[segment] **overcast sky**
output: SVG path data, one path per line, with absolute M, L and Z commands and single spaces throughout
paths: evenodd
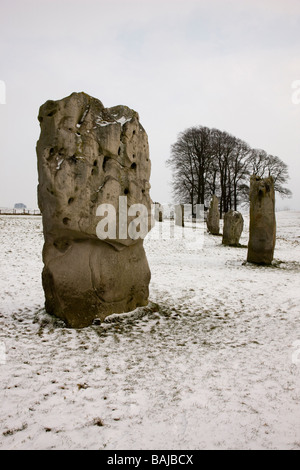
M 285 161 L 288 165 L 291 178 L 288 185 L 293 192 L 293 199 L 278 200 L 277 206 L 300 210 L 300 104 L 293 103 L 292 83 L 300 79 L 300 0 L 294 0 L 40 0 L 0 0 L 0 79 L 6 83 L 6 104 L 0 104 L 0 207 L 11 207 L 17 202 L 22 202 L 32 209 L 37 207 L 36 193 L 37 177 L 35 145 L 39 137 L 38 108 L 49 99 L 57 100 L 76 92 L 83 91 L 101 100 L 107 108 L 121 103 L 136 110 L 148 135 L 152 165 L 151 184 L 151 199 L 164 203 L 171 202 L 171 174 L 165 163 L 170 154 L 170 145 L 175 142 L 179 132 L 193 125 L 215 127 L 233 134 L 255 148 L 261 148 Z

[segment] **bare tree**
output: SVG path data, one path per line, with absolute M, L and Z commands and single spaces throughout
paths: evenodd
M 250 162 L 251 173 L 263 178 L 264 177 L 272 176 L 274 180 L 274 184 L 275 190 L 283 197 L 291 197 L 292 193 L 289 189 L 283 186 L 287 182 L 289 178 L 288 168 L 287 164 L 282 161 L 278 156 L 269 155 L 263 150 L 257 149 L 253 149 L 249 158 Z
M 267 168 L 268 160 L 267 162 L 268 157 L 268 153 L 261 149 L 253 149 L 252 148 L 251 153 L 249 160 L 250 168 L 251 175 L 252 174 L 262 177 L 265 175 Z
M 182 132 L 179 135 L 176 143 L 171 146 L 171 156 L 166 163 L 173 169 L 173 193 L 177 202 L 194 204 L 195 192 L 196 191 L 195 184 L 197 176 L 194 161 L 193 147 L 192 142 L 190 142 L 189 136 Z
M 245 181 L 249 180 L 250 173 L 250 169 L 251 149 L 247 143 L 239 139 L 235 139 L 235 146 L 234 150 L 231 155 L 230 164 L 229 162 L 230 167 L 232 184 L 232 190 L 233 200 L 231 205 L 234 210 L 237 210 L 239 203 L 244 202 L 246 198 L 243 189 L 245 185 Z M 248 194 L 247 197 L 248 200 Z
M 255 174 L 260 177 L 273 176 L 275 184 L 275 190 L 284 197 L 291 197 L 291 191 L 284 186 L 289 177 L 287 165 L 278 157 L 269 155 L 262 149 L 251 149 L 247 143 L 226 132 L 201 126 L 190 128 L 179 134 L 177 141 L 171 147 L 171 154 L 167 163 L 173 170 L 173 193 L 177 202 L 192 204 L 193 208 L 195 204 L 203 204 L 207 206 L 212 195 L 216 194 L 220 201 L 220 215 L 231 209 L 237 210 L 240 203 L 248 201 L 249 193 L 249 183 L 250 175 Z
M 210 129 L 200 126 L 190 128 L 179 134 L 177 141 L 171 147 L 171 155 L 167 163 L 173 170 L 173 192 L 178 202 L 188 202 L 192 204 L 204 204 L 206 195 L 208 190 L 208 184 L 210 168 L 212 160 L 211 149 Z
M 289 189 L 283 186 L 287 182 L 289 178 L 288 168 L 287 164 L 282 161 L 278 156 L 268 155 L 268 164 L 267 169 L 268 175 L 272 176 L 274 180 L 274 187 L 277 192 L 283 197 L 291 197 L 292 193 Z
M 218 168 L 220 199 L 220 216 L 222 217 L 223 212 L 227 212 L 232 206 L 232 198 L 233 196 L 231 164 L 233 159 L 233 155 L 236 145 L 236 138 L 226 132 L 216 129 L 212 129 L 211 135 L 212 137 L 212 144 L 214 160 L 218 167 Z

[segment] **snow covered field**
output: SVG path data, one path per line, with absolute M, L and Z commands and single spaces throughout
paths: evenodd
M 277 216 L 278 236 L 275 254 L 276 265 L 268 268 L 245 264 L 247 249 L 222 247 L 221 238 L 204 233 L 203 245 L 200 229 L 196 240 L 144 240 L 152 275 L 149 307 L 137 310 L 132 314 L 109 318 L 104 324 L 79 330 L 68 329 L 43 311 L 44 298 L 40 278 L 42 268 L 41 251 L 43 242 L 41 218 L 32 216 L 0 216 L 1 265 L 0 296 L 0 376 L 1 380 L 0 449 L 190 449 L 300 449 L 300 212 L 279 212 Z M 241 242 L 245 246 L 248 240 L 248 218 L 245 218 L 245 228 Z

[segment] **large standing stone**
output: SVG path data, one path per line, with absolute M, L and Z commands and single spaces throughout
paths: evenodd
M 237 211 L 229 210 L 224 216 L 223 235 L 222 244 L 230 246 L 238 246 L 243 229 L 244 223 L 243 217 L 241 213 Z
M 218 198 L 214 194 L 211 200 L 209 209 L 207 217 L 207 228 L 210 233 L 214 235 L 219 235 L 220 225 L 220 219 L 219 202 Z
M 106 109 L 100 101 L 84 93 L 74 93 L 60 101 L 48 101 L 40 108 L 39 117 L 41 132 L 37 147 L 39 184 L 38 189 L 38 199 L 43 218 L 44 242 L 43 256 L 44 266 L 42 278 L 46 301 L 45 305 L 47 312 L 60 317 L 71 327 L 83 327 L 92 323 L 95 318 L 102 320 L 108 315 L 130 311 L 148 303 L 148 287 L 150 280 L 150 272 L 143 246 L 143 239 L 133 239 L 127 236 L 128 224 L 135 220 L 134 215 L 125 219 L 126 233 L 124 238 L 124 224 L 119 223 L 119 196 L 124 196 L 126 215 L 128 207 L 135 203 L 143 204 L 148 210 L 147 229 L 151 227 L 151 200 L 149 194 L 150 163 L 147 134 L 140 123 L 138 114 L 124 105 Z M 116 234 L 104 240 L 98 238 L 96 228 L 106 213 L 96 215 L 97 209 L 104 204 L 109 204 L 116 216 Z
M 275 196 L 273 177 L 262 179 L 256 176 L 252 176 L 250 184 L 250 236 L 249 240 L 247 261 L 258 264 L 271 264 L 273 259 L 276 240 Z

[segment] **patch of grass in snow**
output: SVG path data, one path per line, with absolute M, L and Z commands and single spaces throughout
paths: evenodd
M 39 335 L 41 335 L 44 331 L 46 328 L 49 332 L 53 332 L 55 329 L 62 328 L 66 328 L 66 324 L 60 319 L 54 316 L 47 313 L 44 308 L 42 308 L 37 311 L 34 316 L 33 323 L 39 325 L 39 329 L 37 333 Z
M 93 419 L 93 423 L 91 423 L 95 426 L 102 427 L 104 426 L 104 423 L 102 419 L 98 417 Z
M 276 269 L 281 269 L 295 271 L 297 272 L 300 271 L 300 263 L 296 261 L 282 261 L 278 259 L 274 259 L 271 264 L 272 265 L 269 265 L 250 263 L 246 261 L 242 263 L 242 265 L 253 269 L 265 270 Z
M 25 422 L 21 427 L 17 428 L 10 429 L 3 432 L 3 436 L 11 436 L 17 433 L 18 432 L 25 430 L 28 426 Z

